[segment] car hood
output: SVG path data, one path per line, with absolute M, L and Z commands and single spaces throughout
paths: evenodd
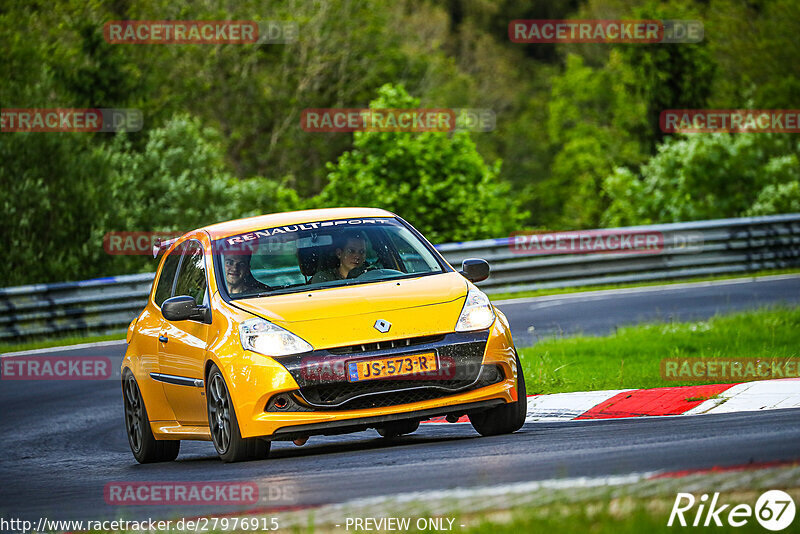
M 315 349 L 452 332 L 457 322 L 468 288 L 467 282 L 460 274 L 452 272 L 409 279 L 393 280 L 361 285 L 233 301 L 234 305 L 286 328 L 312 344 Z M 381 333 L 374 327 L 377 320 L 387 321 L 392 324 L 388 332 Z

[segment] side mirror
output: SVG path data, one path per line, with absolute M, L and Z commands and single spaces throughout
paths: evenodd
M 462 263 L 462 269 L 459 273 L 470 281 L 476 283 L 484 280 L 488 278 L 490 273 L 490 266 L 485 260 L 476 258 L 467 258 Z
M 178 296 L 167 299 L 163 302 L 161 307 L 161 311 L 164 318 L 170 321 L 180 321 L 192 319 L 204 322 L 209 322 L 210 316 L 210 310 L 205 306 L 198 306 L 194 298 L 190 296 Z

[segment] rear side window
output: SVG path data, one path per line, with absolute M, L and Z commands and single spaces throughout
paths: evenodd
M 177 279 L 175 290 L 175 296 L 192 296 L 198 304 L 203 304 L 206 291 L 206 274 L 204 256 L 204 250 L 201 243 L 194 241 L 190 241 L 185 249 L 183 262 L 181 264 Z
M 180 245 L 168 255 L 164 262 L 164 265 L 161 271 L 154 297 L 155 304 L 160 307 L 165 300 L 170 297 L 175 276 L 181 257 L 181 253 L 184 249 L 184 245 Z

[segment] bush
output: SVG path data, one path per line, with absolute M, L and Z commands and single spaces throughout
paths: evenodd
M 6 267 L 0 276 L 0 287 L 35 282 L 56 282 L 75 277 L 84 272 L 86 258 L 92 257 L 93 247 L 91 238 L 94 226 L 108 206 L 105 199 L 106 181 L 102 160 L 92 153 L 89 146 L 91 138 L 79 133 L 2 133 L 0 137 L 0 187 L 3 192 L 0 210 L 3 227 L 0 237 Z
M 645 224 L 780 213 L 800 210 L 800 198 L 797 184 L 800 183 L 800 166 L 797 155 L 800 150 L 800 143 L 790 135 L 758 133 L 734 134 L 721 133 L 717 134 L 700 134 L 672 137 L 659 147 L 657 154 L 641 167 L 641 178 L 628 168 L 617 168 L 603 183 L 612 202 L 603 218 L 604 224 L 611 226 L 637 224 Z
M 107 232 L 186 231 L 213 223 L 242 217 L 297 209 L 300 203 L 296 193 L 282 184 L 260 177 L 239 180 L 226 171 L 220 134 L 212 128 L 202 127 L 199 119 L 181 114 L 168 121 L 163 127 L 150 130 L 141 150 L 137 150 L 125 134 L 119 134 L 110 143 L 95 145 L 103 137 L 63 133 L 6 133 L 0 136 L 0 155 L 5 163 L 0 169 L 0 183 L 4 192 L 0 216 L 8 224 L 2 233 L 2 243 L 12 269 L 4 269 L 0 286 L 53 282 L 153 270 L 154 262 L 146 256 L 108 255 L 103 248 L 103 237 Z
M 101 224 L 96 228 L 94 242 L 101 245 L 103 234 L 109 231 L 187 231 L 213 223 L 244 217 L 297 209 L 299 200 L 295 192 L 273 181 L 258 177 L 240 180 L 230 174 L 225 165 L 223 147 L 219 133 L 215 129 L 202 126 L 200 119 L 186 115 L 178 115 L 167 122 L 164 127 L 151 130 L 142 151 L 135 150 L 125 135 L 119 135 L 111 146 L 102 150 L 110 170 L 109 207 Z M 133 257 L 120 257 L 115 262 L 114 271 L 152 270 L 152 262 Z
M 318 197 L 310 202 L 313 207 L 346 206 L 380 207 L 396 213 L 411 222 L 433 242 L 459 241 L 500 236 L 515 231 L 526 214 L 521 211 L 509 185 L 499 180 L 500 161 L 487 165 L 479 154 L 468 133 L 460 132 L 452 134 L 435 132 L 415 133 L 355 132 L 354 148 L 341 155 L 335 164 L 329 162 L 329 183 Z M 419 108 L 419 100 L 409 96 L 403 87 L 386 84 L 379 91 L 379 97 L 370 104 L 370 108 Z

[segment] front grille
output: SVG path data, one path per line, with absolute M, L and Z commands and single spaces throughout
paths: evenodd
M 470 383 L 476 379 L 484 356 L 489 331 L 476 332 L 414 337 L 316 350 L 306 353 L 275 357 L 292 376 L 300 388 L 305 388 L 337 383 L 347 385 L 348 363 L 353 360 L 364 361 L 381 358 L 413 356 L 422 353 L 435 353 L 444 374 L 430 377 L 445 380 L 459 379 Z
M 378 380 L 359 383 L 349 383 L 327 384 L 304 387 L 290 395 L 291 401 L 285 409 L 276 408 L 273 398 L 266 406 L 267 412 L 281 412 L 351 410 L 394 406 L 445 397 L 455 393 L 469 391 L 501 382 L 505 377 L 501 367 L 497 365 L 484 365 L 481 370 L 479 378 L 473 382 L 466 382 L 462 380 Z
M 368 352 L 406 347 L 423 344 L 435 343 L 444 339 L 444 335 L 433 335 L 429 336 L 425 336 L 393 340 L 389 340 L 381 342 L 359 344 L 327 349 L 329 353 L 338 355 Z

